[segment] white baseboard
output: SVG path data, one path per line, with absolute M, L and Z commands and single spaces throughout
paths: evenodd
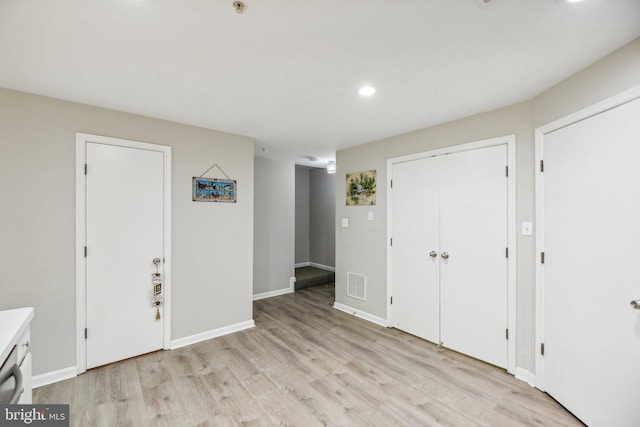
M 316 268 L 328 271 L 335 272 L 335 267 L 323 265 L 321 264 L 310 262 L 303 262 L 301 263 L 297 263 L 293 266 L 296 268 L 307 267 L 311 266 Z
M 518 379 L 527 382 L 530 386 L 535 387 L 536 382 L 536 378 L 535 374 L 528 370 L 522 368 L 516 367 L 515 376 Z
M 357 317 L 379 325 L 384 327 L 388 327 L 386 319 L 384 319 L 348 306 L 337 302 L 334 302 L 333 306 L 334 308 Z
M 324 265 L 311 262 L 310 261 L 309 266 L 328 271 L 335 272 L 335 267 L 329 266 Z
M 33 376 L 32 379 L 32 387 L 37 388 L 61 381 L 68 379 L 73 378 L 77 376 L 77 367 L 75 366 L 70 367 Z
M 269 298 L 286 294 L 295 292 L 294 291 L 292 287 L 288 288 L 272 291 L 262 293 L 253 295 L 253 301 Z
M 255 326 L 254 320 L 249 320 L 247 321 L 200 333 L 174 340 L 171 343 L 171 350 L 194 344 L 214 338 L 218 337 L 250 328 Z

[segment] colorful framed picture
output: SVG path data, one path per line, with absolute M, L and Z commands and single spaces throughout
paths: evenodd
M 217 202 L 236 203 L 237 189 L 236 180 L 197 177 L 193 177 L 192 192 L 192 200 L 195 202 Z
M 376 170 L 368 170 L 370 171 L 365 171 L 346 174 L 346 206 L 369 205 L 376 205 Z

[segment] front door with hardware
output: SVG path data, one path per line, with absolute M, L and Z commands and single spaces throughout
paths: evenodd
M 89 142 L 86 145 L 86 275 L 87 369 L 163 348 L 163 308 L 153 306 L 154 286 L 151 273 L 163 273 L 163 264 L 154 265 L 154 258 L 163 259 L 163 192 L 163 152 Z

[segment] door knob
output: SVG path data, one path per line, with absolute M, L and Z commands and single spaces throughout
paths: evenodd
M 437 257 L 437 253 L 436 251 L 432 251 L 429 253 L 430 257 L 434 258 Z
M 443 252 L 441 255 L 441 256 L 443 259 L 447 259 L 449 258 L 449 254 L 447 252 Z
M 157 266 L 161 263 L 161 259 L 157 257 L 153 259 L 153 264 Z
M 630 303 L 630 304 L 632 308 L 640 310 L 640 299 L 638 300 L 632 300 Z

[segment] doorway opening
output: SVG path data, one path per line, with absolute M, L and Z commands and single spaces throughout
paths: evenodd
M 306 166 L 295 165 L 295 272 L 296 280 L 294 290 L 335 282 L 335 218 L 336 182 L 335 175 L 327 173 L 326 169 Z

